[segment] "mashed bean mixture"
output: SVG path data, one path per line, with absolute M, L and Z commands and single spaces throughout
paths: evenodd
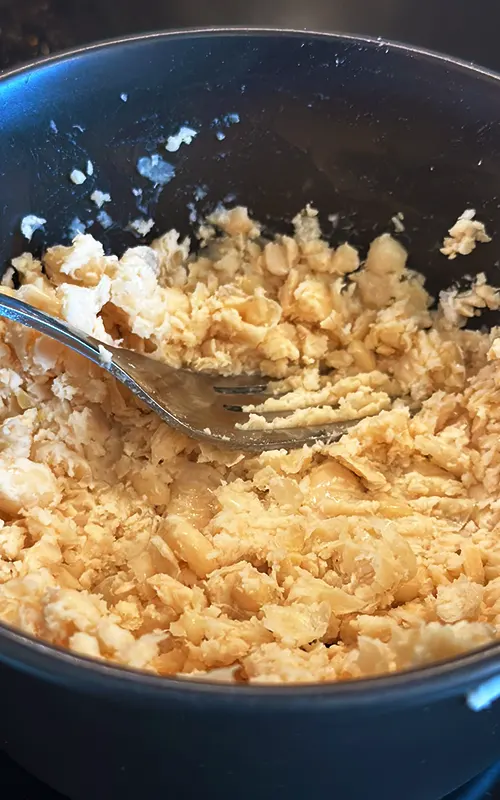
M 265 242 L 242 207 L 214 219 L 222 235 L 214 238 L 211 225 L 204 228 L 205 245 L 195 257 L 173 230 L 148 247 L 131 248 L 120 258 L 106 255 L 92 235 L 78 235 L 71 246 L 50 248 L 40 263 L 27 253 L 12 262 L 22 284 L 16 291 L 6 279 L 2 290 L 72 323 L 107 343 L 121 344 L 175 365 L 226 373 L 259 370 L 271 376 L 289 393 L 279 402 L 305 420 L 366 417 L 338 442 L 250 456 L 195 442 L 169 428 L 104 371 L 54 342 L 6 320 L 0 320 L 0 619 L 27 633 L 82 654 L 166 675 L 221 676 L 256 682 L 335 681 L 383 673 L 453 656 L 496 639 L 500 626 L 500 337 L 464 329 L 465 321 L 485 308 L 499 308 L 499 297 L 480 274 L 468 292 L 444 292 L 435 311 L 419 275 L 406 269 L 406 250 L 388 234 L 374 240 L 364 265 L 348 243 L 334 250 L 322 239 L 314 209 L 308 208 L 294 220 L 296 234 Z M 443 246 L 443 258 L 467 253 L 487 237 L 482 225 L 466 214 L 452 229 Z M 249 425 L 266 425 L 256 409 Z

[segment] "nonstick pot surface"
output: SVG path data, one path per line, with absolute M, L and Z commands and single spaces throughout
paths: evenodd
M 111 193 L 113 203 L 106 207 L 116 224 L 107 233 L 98 225 L 90 229 L 115 252 L 138 242 L 123 230 L 131 219 L 151 214 L 157 223 L 149 238 L 173 225 L 184 233 L 194 228 L 188 217 L 212 210 L 218 202 L 244 203 L 274 231 L 311 200 L 321 211 L 325 231 L 334 241 L 347 239 L 365 247 L 378 229 L 391 229 L 391 216 L 403 212 L 412 264 L 427 274 L 432 291 L 480 267 L 493 266 L 500 255 L 500 242 L 494 242 L 485 254 L 448 262 L 437 252 L 444 233 L 466 207 L 474 207 L 493 230 L 499 218 L 498 191 L 500 173 L 498 87 L 496 78 L 448 61 L 394 46 L 342 37 L 262 34 L 212 36 L 202 34 L 144 38 L 113 47 L 90 49 L 69 59 L 58 59 L 5 80 L 0 87 L 2 185 L 4 189 L 0 261 L 26 248 L 19 231 L 20 220 L 29 212 L 48 219 L 44 234 L 35 239 L 36 246 L 68 241 L 75 216 L 87 224 L 97 216 L 89 196 L 94 187 Z M 160 192 L 136 171 L 138 159 L 158 152 L 170 162 L 176 174 Z M 167 155 L 161 144 L 184 123 L 199 131 L 192 144 Z M 90 158 L 95 174 L 80 187 L 67 179 L 73 168 L 83 169 Z M 340 215 L 334 230 L 327 215 Z M 131 192 L 142 189 L 141 198 Z
M 378 232 L 393 229 L 391 218 L 400 211 L 404 216 L 403 242 L 411 249 L 411 265 L 426 275 L 431 293 L 482 269 L 494 283 L 500 281 L 500 235 L 466 259 L 446 260 L 438 251 L 445 232 L 465 208 L 474 208 L 493 234 L 500 229 L 498 189 L 500 174 L 500 88 L 497 77 L 442 58 L 385 43 L 324 35 L 221 32 L 154 36 L 93 48 L 7 75 L 0 83 L 0 262 L 4 265 L 26 248 L 19 229 L 24 215 L 35 214 L 48 220 L 29 246 L 35 253 L 50 244 L 69 241 L 76 217 L 114 253 L 138 243 L 126 225 L 139 216 L 156 220 L 150 238 L 173 226 L 186 234 L 221 201 L 243 204 L 272 231 L 286 230 L 284 223 L 309 201 L 318 206 L 326 235 L 335 243 L 348 240 L 364 249 Z M 322 795 L 335 783 L 341 799 L 370 797 L 375 773 L 384 800 L 438 798 L 483 769 L 500 755 L 498 710 L 473 714 L 463 700 L 466 689 L 495 672 L 498 648 L 420 673 L 347 686 L 275 690 L 183 685 L 84 662 L 0 629 L 0 677 L 10 687 L 0 729 L 11 753 L 39 775 L 74 798 L 87 798 L 97 784 L 107 798 L 157 794 L 168 785 L 180 798 L 214 790 L 221 798 Z M 137 172 L 138 161 L 157 154 L 169 162 L 171 178 L 160 190 Z M 15 715 L 19 697 L 28 698 L 33 719 L 50 719 L 50 735 L 43 744 L 36 729 Z M 96 221 L 97 211 L 89 196 L 96 189 L 110 193 L 112 200 L 105 208 L 115 223 L 106 231 Z M 163 144 L 184 124 L 196 130 L 194 142 L 168 154 Z M 95 170 L 80 187 L 68 180 L 72 169 L 84 169 L 90 159 Z M 91 740 L 101 758 L 91 766 L 83 743 Z M 360 753 L 366 754 L 363 770 L 354 768 Z M 191 781 L 186 793 L 180 768 Z M 135 757 L 123 760 L 128 746 Z

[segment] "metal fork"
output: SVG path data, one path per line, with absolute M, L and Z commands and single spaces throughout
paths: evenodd
M 155 359 L 132 351 L 103 344 L 94 338 L 51 316 L 9 295 L 0 294 L 0 316 L 33 329 L 67 346 L 109 372 L 126 386 L 167 423 L 191 437 L 223 447 L 252 452 L 283 448 L 288 450 L 323 439 L 336 441 L 359 420 L 342 422 L 322 427 L 306 427 L 271 430 L 240 430 L 235 428 L 236 422 L 244 422 L 247 417 L 242 410 L 243 406 L 260 404 L 271 394 L 267 380 L 261 376 L 222 377 L 218 375 L 173 368 Z M 286 412 L 274 412 L 274 416 L 285 416 Z

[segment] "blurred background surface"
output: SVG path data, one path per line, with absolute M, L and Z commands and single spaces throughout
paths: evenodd
M 275 26 L 367 34 L 390 38 L 449 53 L 500 70 L 500 48 L 498 44 L 500 5 L 497 0 L 347 0 L 183 0 L 176 2 L 169 0 L 0 0 L 0 68 L 99 39 L 110 38 L 126 34 L 169 28 L 221 25 Z

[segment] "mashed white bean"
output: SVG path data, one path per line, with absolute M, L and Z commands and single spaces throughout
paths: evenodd
M 134 247 L 121 257 L 107 256 L 91 235 L 77 235 L 71 247 L 52 247 L 40 262 L 26 254 L 13 261 L 22 287 L 0 289 L 80 326 L 105 344 L 126 346 L 180 366 L 224 372 L 263 371 L 289 392 L 276 408 L 289 408 L 306 420 L 366 417 L 337 443 L 248 456 L 197 443 L 170 429 L 102 370 L 55 343 L 4 319 L 0 323 L 0 619 L 37 637 L 86 655 L 167 675 L 220 675 L 261 682 L 335 681 L 397 670 L 455 655 L 495 640 L 500 629 L 500 337 L 463 329 L 465 320 L 485 308 L 499 308 L 499 296 L 480 275 L 469 291 L 445 293 L 435 312 L 420 275 L 407 270 L 405 249 L 387 234 L 374 241 L 364 265 L 348 243 L 333 250 L 321 237 L 315 211 L 309 207 L 295 219 L 296 234 L 265 242 L 242 207 L 211 220 L 224 234 L 216 239 L 209 224 L 203 232 L 207 247 L 194 257 L 173 230 L 148 247 Z M 467 217 L 443 245 L 448 256 L 470 252 L 476 241 L 489 241 L 483 226 Z M 255 428 L 266 424 L 255 408 L 251 423 Z

